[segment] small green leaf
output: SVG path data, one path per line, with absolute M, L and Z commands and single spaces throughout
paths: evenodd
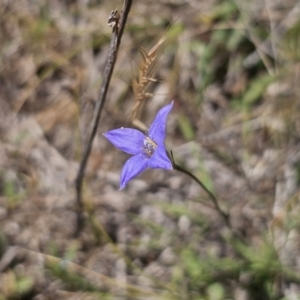
M 211 300 L 220 300 L 224 299 L 225 295 L 224 289 L 222 285 L 218 283 L 216 283 L 209 285 L 207 289 L 208 299 Z
M 244 95 L 242 99 L 242 103 L 247 106 L 250 106 L 256 103 L 262 96 L 264 92 L 267 87 L 274 79 L 275 78 L 267 74 L 264 74 L 259 76 L 252 81 L 250 83 L 249 87 Z
M 179 125 L 182 132 L 184 136 L 187 140 L 194 140 L 195 138 L 195 134 L 190 121 L 185 115 L 181 115 L 179 118 Z
M 19 295 L 21 295 L 26 293 L 30 291 L 33 287 L 34 283 L 33 279 L 26 277 L 24 277 L 20 279 L 16 282 L 16 286 L 18 294 Z

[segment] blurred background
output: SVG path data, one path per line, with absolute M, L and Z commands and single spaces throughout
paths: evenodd
M 0 0 L 0 299 L 180 299 L 235 300 L 300 299 L 300 222 L 299 215 L 300 151 L 299 147 L 300 131 L 300 63 L 300 2 L 293 0 L 205 0 L 186 0 L 134 1 L 120 46 L 118 57 L 98 131 L 88 163 L 83 191 L 85 224 L 79 235 L 75 235 L 77 211 L 74 183 L 101 82 L 112 30 L 107 23 L 112 9 L 122 10 L 123 1 L 93 0 Z M 173 170 L 148 170 L 130 182 L 125 190 L 119 191 L 120 171 L 128 156 L 112 146 L 101 134 L 118 127 L 133 127 L 137 122 L 149 126 L 160 108 L 173 100 L 175 105 L 168 118 L 166 146 L 173 151 L 176 161 L 195 174 L 218 199 L 223 210 L 230 213 L 231 227 L 227 227 L 200 186 L 187 176 Z M 144 90 L 137 90 L 146 56 L 154 52 L 155 56 L 151 64 Z M 132 110 L 137 113 L 132 120 Z

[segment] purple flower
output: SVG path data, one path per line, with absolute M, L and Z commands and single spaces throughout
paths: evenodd
M 109 131 L 103 134 L 114 146 L 127 153 L 133 155 L 132 157 L 127 160 L 123 167 L 121 175 L 120 189 L 123 189 L 130 180 L 148 168 L 152 168 L 173 169 L 172 164 L 168 156 L 164 145 L 167 117 L 173 106 L 173 101 L 168 105 L 162 107 L 157 114 L 153 122 L 150 126 L 148 131 L 144 134 L 138 130 L 129 128 L 122 128 Z

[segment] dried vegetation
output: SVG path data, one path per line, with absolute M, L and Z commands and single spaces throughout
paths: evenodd
M 36 1 L 28 0 L 10 1 L 0 0 L 0 281 L 0 299 L 239 299 L 298 299 L 300 294 L 299 257 L 299 203 L 300 155 L 299 148 L 300 126 L 299 4 L 295 1 L 237 1 L 164 0 L 154 5 L 152 1 L 135 1 L 122 42 L 105 109 L 89 161 L 84 194 L 86 225 L 79 237 L 74 237 L 76 214 L 74 181 L 102 76 L 111 30 L 106 21 L 112 9 L 121 8 L 121 1 Z M 104 140 L 101 133 L 116 127 L 135 126 L 142 129 L 150 123 L 159 107 L 173 99 L 176 103 L 169 120 L 167 143 L 179 161 L 197 175 L 217 196 L 223 208 L 230 213 L 233 230 L 243 237 L 243 242 L 234 240 L 202 190 L 188 178 L 174 171 L 151 170 L 131 182 L 125 191 L 118 191 L 120 170 L 126 158 Z

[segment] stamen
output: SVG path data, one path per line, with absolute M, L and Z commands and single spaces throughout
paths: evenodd
M 148 137 L 147 136 L 144 140 L 144 146 L 143 150 L 145 151 L 148 156 L 152 156 L 154 152 L 157 147 L 157 145 L 153 140 Z

